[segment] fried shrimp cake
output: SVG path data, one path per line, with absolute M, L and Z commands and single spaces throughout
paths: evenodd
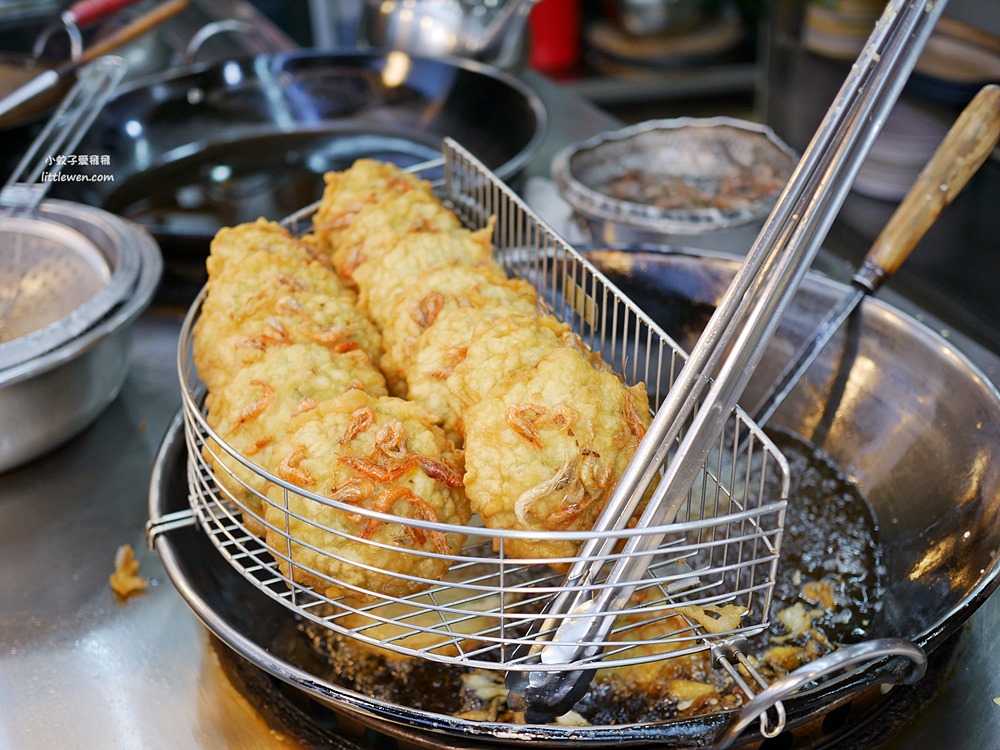
M 357 159 L 347 170 L 325 173 L 324 178 L 325 185 L 319 206 L 312 220 L 315 231 L 328 241 L 336 243 L 340 233 L 350 224 L 356 214 L 367 206 L 378 202 L 386 196 L 416 190 L 429 195 L 432 191 L 429 183 L 413 175 L 407 174 L 393 164 L 367 158 Z
M 448 386 L 449 375 L 463 359 L 476 329 L 501 324 L 521 310 L 501 304 L 480 307 L 446 306 L 428 328 L 421 333 L 414 346 L 406 367 L 407 398 L 423 407 L 457 445 L 462 445 L 462 412 L 460 406 L 453 398 Z
M 454 214 L 446 209 L 434 195 L 428 182 L 404 172 L 395 165 L 370 159 L 358 159 L 347 170 L 327 173 L 324 178 L 326 184 L 320 204 L 313 218 L 313 233 L 319 246 L 324 247 L 341 277 L 350 280 L 355 269 L 370 258 L 377 257 L 393 247 L 399 239 L 415 232 L 436 232 L 460 228 L 460 222 Z
M 248 306 L 252 308 L 260 297 L 269 293 L 269 288 L 273 287 L 285 293 L 305 291 L 312 291 L 356 303 L 356 294 L 343 283 L 331 266 L 307 257 L 298 256 L 292 257 L 277 255 L 266 250 L 249 247 L 239 261 L 225 266 L 219 272 L 210 275 L 206 287 L 207 297 L 206 302 L 228 311 Z
M 389 317 L 389 323 L 383 330 L 384 355 L 382 361 L 383 369 L 391 387 L 400 395 L 406 393 L 407 369 L 416 352 L 417 343 L 422 333 L 433 325 L 442 311 L 448 308 L 505 308 L 509 312 L 535 312 L 538 308 L 537 292 L 531 284 L 522 280 L 509 278 L 502 272 L 490 266 L 475 266 L 434 269 L 421 274 L 415 283 L 396 299 Z
M 380 327 L 386 327 L 396 299 L 415 283 L 423 272 L 434 269 L 464 266 L 492 266 L 496 272 L 503 273 L 502 268 L 492 260 L 493 247 L 492 243 L 493 221 L 476 233 L 463 229 L 440 232 L 421 232 L 405 236 L 389 251 L 354 268 L 353 277 L 359 292 L 358 305 Z
M 443 206 L 438 199 L 431 194 L 416 189 L 384 197 L 376 203 L 368 204 L 355 214 L 348 225 L 330 241 L 331 257 L 334 266 L 343 279 L 353 282 L 353 272 L 359 266 L 389 252 L 403 239 L 412 234 L 423 233 L 437 234 L 461 229 L 461 224 L 456 215 Z
M 285 228 L 278 223 L 261 218 L 254 222 L 247 222 L 231 227 L 223 227 L 214 236 L 210 246 L 210 254 L 205 264 L 210 278 L 217 277 L 235 264 L 238 268 L 243 259 L 252 252 L 263 252 L 283 259 L 285 264 L 300 262 L 315 264 L 332 271 L 332 265 L 327 257 L 311 243 L 295 237 Z
M 447 574 L 452 556 L 460 552 L 465 536 L 406 524 L 405 519 L 465 525 L 471 514 L 461 483 L 461 455 L 417 405 L 392 397 L 375 397 L 353 390 L 337 398 L 320 403 L 296 416 L 273 454 L 274 474 L 286 481 L 311 492 L 351 506 L 399 516 L 400 521 L 386 521 L 319 502 L 272 485 L 264 516 L 280 533 L 268 528 L 267 543 L 276 553 L 280 568 L 297 582 L 315 587 L 330 597 L 345 595 L 361 601 L 371 601 L 383 596 L 399 597 L 420 591 Z M 286 532 L 293 538 L 290 555 L 295 567 L 289 572 Z
M 367 357 L 369 367 L 377 369 L 382 350 L 381 335 L 372 323 L 348 300 L 318 292 L 287 289 L 281 285 L 266 285 L 250 300 L 228 314 L 203 313 L 196 325 L 195 360 L 202 378 L 209 388 L 217 387 L 239 370 L 257 361 L 272 347 L 311 343 L 339 354 L 357 350 Z
M 553 350 L 532 367 L 514 371 L 491 389 L 485 398 L 465 410 L 466 490 L 472 506 L 488 528 L 538 531 L 538 540 L 505 539 L 504 553 L 513 557 L 552 558 L 572 556 L 580 544 L 574 541 L 546 539 L 546 531 L 581 531 L 591 528 L 640 441 L 650 421 L 647 396 L 642 386 L 626 387 L 613 373 L 593 367 L 588 357 L 572 346 Z
M 472 331 L 467 344 L 447 372 L 445 383 L 449 393 L 452 410 L 460 414 L 467 408 L 483 399 L 490 390 L 509 373 L 534 365 L 547 354 L 560 347 L 576 348 L 588 358 L 595 367 L 608 369 L 597 354 L 591 352 L 570 327 L 553 316 L 539 313 L 522 313 L 485 321 Z
M 212 244 L 212 253 L 206 263 L 211 269 L 199 317 L 194 326 L 193 354 L 200 375 L 209 387 L 226 378 L 233 366 L 239 366 L 241 355 L 254 356 L 247 337 L 261 336 L 278 341 L 289 341 L 288 328 L 300 331 L 304 337 L 317 336 L 327 345 L 338 346 L 344 342 L 331 340 L 331 334 L 339 333 L 368 352 L 377 362 L 382 344 L 374 326 L 355 310 L 355 297 L 339 279 L 329 263 L 317 260 L 305 251 L 297 252 L 295 241 L 280 227 L 261 222 L 221 230 Z M 223 257 L 228 258 L 226 263 L 217 262 Z
M 223 383 L 209 392 L 206 401 L 208 423 L 225 443 L 258 467 L 269 470 L 272 447 L 284 433 L 289 421 L 296 412 L 319 401 L 333 398 L 353 388 L 382 396 L 386 393 L 384 378 L 371 365 L 366 355 L 358 350 L 338 353 L 308 343 L 267 348 L 258 360 L 235 372 Z M 206 460 L 215 467 L 215 476 L 236 502 L 248 511 L 244 513 L 244 522 L 251 532 L 261 534 L 261 498 L 265 483 L 264 478 L 244 466 L 215 443 L 211 441 L 205 450 Z

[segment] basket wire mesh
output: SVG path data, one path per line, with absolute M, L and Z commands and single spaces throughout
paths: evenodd
M 546 603 L 567 585 L 552 563 L 572 566 L 579 558 L 535 559 L 505 555 L 505 540 L 538 538 L 538 531 L 485 529 L 475 523 L 462 526 L 392 515 L 323 498 L 274 476 L 225 444 L 205 421 L 204 388 L 192 359 L 193 329 L 205 291 L 190 308 L 182 329 L 178 351 L 188 463 L 188 484 L 192 513 L 219 552 L 252 584 L 299 616 L 346 637 L 398 654 L 473 668 L 532 671 L 567 669 L 565 664 L 540 664 L 525 659 Z M 690 654 L 723 642 L 758 633 L 766 627 L 780 547 L 788 483 L 788 467 L 777 448 L 738 408 L 730 414 L 726 427 L 674 521 L 665 527 L 607 532 L 545 532 L 546 537 L 585 542 L 599 535 L 609 539 L 607 562 L 614 564 L 627 537 L 637 534 L 663 534 L 654 561 L 627 607 L 614 613 L 615 625 L 592 659 L 591 667 L 619 667 Z M 441 200 L 470 228 L 479 228 L 496 216 L 495 257 L 510 274 L 532 282 L 549 311 L 565 322 L 629 384 L 645 383 L 654 412 L 683 364 L 684 352 L 597 269 L 551 230 L 505 185 L 457 143 L 445 141 Z M 394 553 L 450 558 L 449 572 L 440 580 L 410 576 L 421 590 L 406 596 L 375 595 L 354 583 L 333 580 L 303 562 L 296 549 L 337 558 L 336 549 L 318 547 L 291 533 L 292 522 L 310 524 L 353 545 L 387 546 L 298 515 L 289 502 L 295 495 L 346 512 L 426 533 L 460 533 L 467 538 L 460 554 L 393 548 Z M 739 608 L 738 623 L 715 628 L 699 612 L 724 605 Z M 248 496 L 281 509 L 285 527 L 269 522 L 246 502 Z M 357 597 L 328 597 L 319 587 L 303 584 L 301 574 L 356 592 Z M 314 205 L 285 220 L 293 231 L 301 231 Z M 248 519 L 268 529 L 270 543 L 248 530 Z M 260 482 L 280 489 L 280 501 L 260 490 Z M 385 573 L 373 562 L 369 572 Z M 354 557 L 346 563 L 366 567 Z

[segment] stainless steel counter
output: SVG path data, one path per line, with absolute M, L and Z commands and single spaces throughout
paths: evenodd
M 156 554 L 146 550 L 144 536 L 150 475 L 158 445 L 181 402 L 175 367 L 175 348 L 183 310 L 154 306 L 135 326 L 130 372 L 120 395 L 94 425 L 50 455 L 0 477 L 0 749 L 73 748 L 104 750 L 119 748 L 242 748 L 303 748 L 302 744 L 271 729 L 224 675 L 209 636 L 168 580 Z M 878 744 L 887 748 L 983 748 L 1000 746 L 1000 638 L 1000 600 L 995 595 L 972 619 L 959 640 L 936 697 Z M 552 153 L 562 145 L 615 125 L 611 118 L 538 77 L 528 75 L 554 115 L 546 142 L 529 173 L 544 176 Z M 140 573 L 154 582 L 146 592 L 121 603 L 107 584 L 118 545 L 131 543 L 141 563 Z M 1000 378 L 991 356 L 981 356 L 995 382 Z

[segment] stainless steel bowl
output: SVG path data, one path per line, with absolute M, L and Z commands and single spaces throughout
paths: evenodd
M 135 285 L 108 314 L 87 330 L 58 347 L 36 357 L 0 370 L 0 423 L 8 429 L 0 430 L 0 471 L 6 471 L 47 453 L 88 426 L 116 396 L 128 372 L 128 351 L 132 324 L 151 301 L 162 273 L 162 259 L 157 244 L 144 229 L 101 210 L 61 201 L 43 203 L 42 216 L 76 216 L 75 228 L 95 242 L 108 240 L 89 227 L 98 225 L 113 232 L 120 244 L 120 251 L 138 259 L 139 270 Z M 83 217 L 94 211 L 100 222 L 86 222 Z
M 732 252 L 745 252 L 757 235 L 777 196 L 780 187 L 739 207 L 719 207 L 700 205 L 664 209 L 653 204 L 614 196 L 608 192 L 608 183 L 630 172 L 641 173 L 651 181 L 682 182 L 709 193 L 724 180 L 762 170 L 775 174 L 783 186 L 797 161 L 796 154 L 766 126 L 728 117 L 655 120 L 600 134 L 562 149 L 553 159 L 552 175 L 561 193 L 594 243 L 620 244 L 654 242 Z

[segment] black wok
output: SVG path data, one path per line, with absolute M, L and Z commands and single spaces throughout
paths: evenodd
M 808 376 L 771 420 L 771 425 L 799 434 L 824 449 L 857 482 L 876 512 L 883 551 L 885 596 L 867 634 L 874 639 L 903 639 L 932 656 L 947 656 L 952 637 L 997 587 L 1000 559 L 1000 393 L 970 361 L 931 330 L 880 300 L 869 298 L 817 360 Z M 377 700 L 324 680 L 301 651 L 284 646 L 294 632 L 287 610 L 257 590 L 229 565 L 198 528 L 186 528 L 160 533 L 155 544 L 169 574 L 192 609 L 225 644 L 267 672 L 342 715 L 422 747 L 465 748 L 526 743 L 536 747 L 575 747 L 583 740 L 595 746 L 703 747 L 730 740 L 741 747 L 757 745 L 763 739 L 752 723 L 737 739 L 728 733 L 734 725 L 730 714 L 648 724 L 576 727 L 495 724 L 465 720 Z M 703 252 L 590 253 L 609 278 L 688 349 L 727 287 L 742 259 Z M 860 662 L 854 669 L 784 699 L 791 737 L 774 747 L 828 747 L 833 729 L 862 725 L 885 708 L 882 686 L 906 680 L 910 662 L 900 656 Z M 847 287 L 810 273 L 797 294 L 747 392 L 749 403 L 761 394 L 823 314 Z M 183 433 L 179 419 L 165 440 L 151 484 L 150 515 L 154 521 L 188 506 Z
M 194 275 L 190 282 L 198 286 L 209 240 L 219 227 L 264 216 L 283 217 L 320 197 L 324 171 L 346 168 L 356 157 L 374 157 L 407 166 L 439 155 L 442 137 L 452 136 L 507 182 L 514 180 L 540 145 L 547 117 L 540 99 L 518 80 L 489 67 L 469 61 L 413 58 L 399 53 L 329 53 L 297 51 L 230 61 L 139 81 L 112 98 L 79 147 L 80 153 L 109 154 L 114 181 L 63 183 L 58 187 L 60 196 L 100 207 L 140 222 L 160 241 L 168 272 Z

